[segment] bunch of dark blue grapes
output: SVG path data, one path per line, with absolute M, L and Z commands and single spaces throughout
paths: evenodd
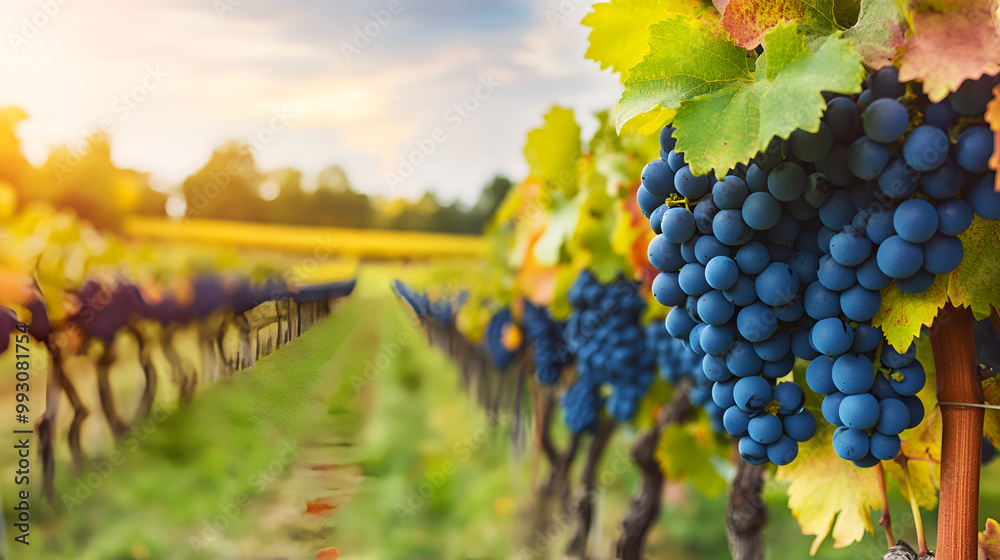
M 661 377 L 672 385 L 677 385 L 687 379 L 691 382 L 689 399 L 693 405 L 703 408 L 708 416 L 714 431 L 720 433 L 724 431 L 723 418 L 725 410 L 715 404 L 711 393 L 713 382 L 704 375 L 701 366 L 701 358 L 696 354 L 682 341 L 669 335 L 662 322 L 654 322 L 646 327 L 647 345 L 655 354 L 656 365 Z
M 926 378 L 911 349 L 901 354 L 882 344 L 882 332 L 870 323 L 881 307 L 881 291 L 893 283 L 905 293 L 920 293 L 961 264 L 964 250 L 959 235 L 970 227 L 974 212 L 985 219 L 1000 219 L 1000 194 L 992 192 L 995 176 L 988 168 L 994 138 L 981 119 L 996 78 L 967 82 L 945 101 L 931 105 L 922 95 L 908 96 L 893 67 L 870 75 L 858 97 L 824 94 L 828 107 L 816 132 L 794 131 L 787 140 L 773 139 L 768 149 L 724 177 L 695 175 L 675 148 L 672 127 L 661 132 L 661 158 L 645 167 L 637 199 L 657 235 L 649 246 L 650 263 L 661 271 L 652 284 L 655 299 L 672 308 L 667 319 L 667 330 L 701 356 L 704 374 L 715 383 L 712 398 L 732 416 L 726 427 L 741 438 L 741 452 L 747 461 L 760 461 L 764 455 L 779 465 L 795 459 L 796 444 L 813 435 L 816 422 L 801 407 L 801 388 L 774 382 L 791 371 L 795 358 L 813 361 L 814 378 L 829 372 L 830 384 L 811 388 L 824 395 L 824 417 L 838 427 L 833 448 L 859 466 L 872 466 L 899 453 L 899 432 L 921 421 L 924 407 L 916 397 Z
M 563 399 L 567 424 L 575 433 L 594 427 L 601 406 L 602 388 L 610 387 L 611 392 L 605 404 L 609 414 L 618 421 L 629 421 L 634 418 L 640 401 L 645 395 L 652 383 L 654 362 L 652 353 L 647 351 L 646 340 L 640 322 L 646 307 L 637 283 L 623 279 L 604 285 L 589 271 L 585 270 L 575 280 L 568 293 L 572 311 L 566 325 L 565 335 L 570 351 L 576 355 L 578 378 Z
M 574 357 L 570 351 L 564 336 L 565 322 L 555 320 L 547 309 L 527 301 L 524 306 L 523 323 L 522 327 L 526 338 L 532 344 L 534 361 L 536 368 L 536 376 L 540 383 L 547 385 L 555 384 L 559 379 L 563 370 L 573 363 Z

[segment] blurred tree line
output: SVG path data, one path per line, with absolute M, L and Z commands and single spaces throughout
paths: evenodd
M 103 229 L 117 229 L 128 215 L 164 216 L 319 226 L 430 231 L 448 233 L 480 234 L 511 186 L 510 180 L 497 176 L 485 187 L 475 205 L 467 207 L 457 202 L 442 204 L 431 192 L 416 201 L 368 195 L 354 191 L 342 167 L 335 165 L 324 169 L 307 189 L 303 182 L 303 173 L 290 167 L 265 172 L 258 167 L 247 144 L 233 142 L 216 149 L 203 167 L 192 174 L 173 192 L 161 192 L 150 187 L 148 174 L 117 167 L 112 161 L 109 140 L 99 133 L 84 139 L 76 145 L 55 147 L 42 167 L 36 168 L 24 157 L 15 127 L 28 116 L 18 108 L 0 108 L 0 211 L 4 204 L 20 206 L 36 201 L 47 202 L 58 208 L 67 208 Z

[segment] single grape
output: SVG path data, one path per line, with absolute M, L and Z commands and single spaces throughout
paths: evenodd
M 729 210 L 720 210 L 713 220 L 713 233 L 718 240 L 724 244 L 730 246 L 737 246 L 742 245 L 750 241 L 753 236 L 753 231 L 744 220 L 740 210 Z
M 684 157 L 683 153 L 671 151 L 668 155 L 667 161 L 672 171 L 676 173 L 680 171 L 685 165 Z
M 798 444 L 792 439 L 785 435 L 781 435 L 777 441 L 771 444 L 767 445 L 767 455 L 769 460 L 776 465 L 781 466 L 788 465 L 796 458 L 798 451 Z
M 697 263 L 688 263 L 683 266 L 680 271 L 678 280 L 680 286 L 684 293 L 690 296 L 699 297 L 711 289 L 705 278 L 705 267 Z
M 697 323 L 690 316 L 683 307 L 673 307 L 669 313 L 665 321 L 666 329 L 671 336 L 682 340 L 687 338 L 694 327 Z
M 761 243 L 755 242 L 750 242 L 740 247 L 736 254 L 735 260 L 740 272 L 749 275 L 756 275 L 763 271 L 770 262 L 769 255 L 766 248 Z
M 641 174 L 641 181 L 642 185 L 649 193 L 658 198 L 665 198 L 677 192 L 674 186 L 674 172 L 670 168 L 668 162 L 661 160 L 654 160 L 645 166 Z
M 751 419 L 748 425 L 748 432 L 750 437 L 755 441 L 762 444 L 767 445 L 775 442 L 781 437 L 783 430 L 781 421 L 778 417 L 771 414 L 763 414 L 765 415 L 756 416 Z M 750 380 L 755 378 L 746 378 Z
M 872 456 L 881 460 L 892 460 L 898 455 L 901 449 L 901 442 L 899 436 L 895 435 L 888 435 L 875 431 L 870 438 L 870 451 Z
M 766 304 L 773 306 L 779 306 L 784 305 L 792 301 L 798 292 L 800 285 L 799 277 L 791 267 L 783 263 L 771 263 L 764 271 L 759 274 L 755 280 L 755 288 L 759 299 Z
M 926 379 L 925 371 L 919 361 L 915 361 L 909 365 L 894 371 L 890 377 L 890 383 L 893 389 L 901 396 L 912 396 L 917 394 L 924 386 Z
M 729 175 L 715 185 L 712 190 L 712 199 L 717 208 L 722 209 L 740 209 L 744 201 L 749 195 L 750 191 L 746 183 L 738 177 L 733 175 Z
M 686 295 L 680 287 L 678 279 L 678 273 L 670 272 L 663 272 L 654 277 L 652 284 L 652 293 L 654 297 L 661 305 L 668 306 L 673 306 L 682 305 L 686 299 Z
M 948 158 L 942 165 L 931 171 L 921 173 L 919 184 L 920 191 L 930 198 L 938 200 L 945 200 L 953 198 L 961 189 L 964 181 L 964 172 L 953 159 Z
M 783 321 L 787 323 L 793 323 L 798 321 L 805 316 L 805 305 L 802 295 L 796 295 L 792 301 L 782 306 L 773 307 L 772 310 L 779 321 Z
M 769 193 L 763 192 L 757 192 L 749 195 L 745 201 L 742 210 L 742 217 L 744 221 L 750 228 L 761 231 L 769 229 L 779 222 L 781 215 L 781 208 L 777 199 Z
M 828 102 L 823 120 L 828 126 L 833 138 L 837 140 L 845 140 L 855 138 L 861 126 L 861 117 L 856 105 L 849 97 L 837 97 Z
M 708 193 L 710 187 L 708 177 L 703 175 L 695 176 L 689 166 L 685 165 L 676 172 L 674 183 L 675 188 L 678 193 L 686 198 L 693 200 L 699 199 Z
M 725 358 L 719 356 L 705 355 L 702 359 L 702 371 L 707 379 L 713 382 L 725 382 L 733 378 L 733 373 L 727 368 Z
M 835 360 L 823 356 L 815 358 L 810 362 L 806 370 L 806 381 L 809 388 L 816 393 L 823 395 L 828 395 L 838 391 L 837 387 L 834 383 L 832 377 L 832 371 Z
M 799 129 L 792 132 L 789 138 L 789 145 L 795 157 L 805 162 L 815 162 L 825 157 L 829 152 L 833 144 L 833 137 L 832 132 L 825 122 L 820 121 L 819 129 L 815 132 L 808 132 L 802 129 Z
M 652 212 L 664 203 L 664 199 L 653 195 L 643 187 L 640 186 L 637 191 L 636 199 L 641 211 L 646 218 L 650 217 Z
M 836 426 L 842 426 L 844 425 L 839 415 L 840 404 L 847 395 L 839 392 L 835 392 L 828 395 L 822 400 L 821 407 L 822 414 L 825 420 L 830 424 Z
M 961 240 L 957 237 L 946 235 L 936 234 L 923 244 L 924 258 L 923 268 L 928 272 L 936 275 L 947 274 L 957 269 L 964 257 L 964 248 Z
M 869 238 L 874 244 L 879 245 L 896 233 L 893 225 L 896 206 L 890 207 L 877 207 L 869 209 L 863 224 L 862 224 Z
M 773 169 L 768 176 L 767 183 L 769 192 L 776 199 L 780 201 L 790 201 L 795 199 L 802 195 L 806 187 L 807 175 L 802 167 L 792 162 L 784 162 Z
M 863 459 L 869 453 L 869 437 L 865 432 L 847 427 L 840 427 L 834 432 L 833 441 L 833 447 L 838 456 L 845 460 L 854 461 Z
M 694 250 L 697 262 L 707 267 L 709 262 L 714 258 L 719 257 L 724 257 L 728 258 L 731 252 L 730 248 L 717 240 L 714 236 L 708 235 L 703 235 L 697 239 Z M 706 275 L 708 274 L 706 269 Z
M 901 353 L 891 346 L 887 344 L 883 349 L 881 355 L 881 363 L 890 368 L 897 369 L 906 367 L 914 362 L 916 355 L 916 347 L 915 343 L 911 343 L 909 347 L 905 351 Z
M 781 360 L 790 352 L 791 342 L 791 335 L 786 331 L 779 330 L 766 340 L 752 343 L 754 350 L 758 357 L 767 362 L 775 362 Z
M 816 281 L 809 285 L 806 289 L 803 300 L 806 314 L 810 317 L 817 320 L 839 316 L 840 312 L 840 295 L 824 287 L 820 282 Z
M 888 147 L 865 136 L 852 143 L 848 149 L 848 167 L 855 176 L 865 180 L 875 179 L 882 173 L 890 158 L 890 151 Z
M 938 127 L 943 130 L 947 130 L 955 124 L 959 116 L 952 108 L 948 102 L 941 102 L 930 105 L 924 113 L 924 122 L 929 125 Z
M 766 192 L 767 188 L 767 176 L 769 172 L 762 169 L 756 164 L 752 164 L 747 168 L 746 177 L 746 183 L 750 193 L 761 192 Z
M 737 262 L 727 256 L 716 256 L 710 260 L 706 266 L 705 273 L 706 280 L 711 287 L 716 290 L 724 290 L 730 288 L 735 285 L 739 277 L 739 271 Z
M 875 99 L 886 98 L 894 98 L 902 97 L 905 93 L 905 84 L 899 82 L 898 75 L 898 70 L 892 66 L 888 66 L 879 70 L 871 75 L 871 91 Z
M 850 347 L 853 341 L 853 331 L 847 323 L 837 318 L 828 318 L 817 321 L 810 331 L 810 342 L 815 350 L 828 356 L 844 354 Z
M 921 173 L 908 165 L 903 158 L 897 156 L 891 159 L 886 167 L 878 178 L 878 183 L 880 191 L 887 196 L 898 199 L 903 199 L 908 197 L 914 193 L 919 183 Z
M 690 239 L 695 233 L 695 219 L 693 214 L 685 208 L 681 207 L 669 208 L 665 214 L 661 224 L 661 228 L 666 239 L 672 243 L 680 244 Z
M 900 400 L 895 398 L 887 398 L 882 400 L 878 403 L 879 409 L 879 414 L 875 429 L 884 434 L 889 435 L 897 435 L 907 428 L 909 421 L 909 410 L 905 404 Z
M 872 428 L 876 425 L 880 412 L 879 404 L 876 398 L 872 394 L 866 393 L 847 395 L 840 404 L 839 414 L 845 426 L 853 429 L 862 430 L 867 430 Z
M 794 356 L 808 361 L 816 358 L 822 354 L 812 347 L 810 340 L 810 335 L 811 327 L 807 328 L 802 328 L 795 330 L 792 334 L 791 349 Z
M 659 138 L 662 151 L 669 153 L 673 151 L 676 144 L 676 139 L 672 137 L 676 129 L 668 124 L 661 129 Z
M 925 411 L 923 403 L 920 399 L 914 396 L 906 396 L 902 398 L 909 411 L 910 419 L 907 429 L 911 429 L 917 427 L 923 420 L 925 415 Z
M 939 203 L 937 208 L 938 220 L 938 232 L 945 235 L 952 236 L 957 236 L 966 231 L 971 226 L 974 216 L 971 206 L 966 202 L 957 198 L 951 198 Z
M 752 342 L 762 342 L 770 338 L 776 332 L 778 321 L 770 307 L 762 302 L 754 302 L 754 303 L 740 310 L 737 314 L 737 328 L 741 336 Z
M 793 382 L 777 383 L 772 392 L 772 396 L 774 400 L 778 402 L 780 407 L 779 412 L 780 415 L 789 415 L 797 412 L 805 405 L 805 396 L 801 387 L 797 384 Z
M 995 81 L 987 77 L 983 77 L 977 80 L 967 80 L 962 83 L 956 92 L 948 96 L 948 100 L 952 108 L 958 113 L 965 116 L 982 116 L 989 101 L 993 96 L 991 91 Z
M 976 182 L 963 193 L 963 197 L 968 204 L 974 209 L 975 214 L 983 218 L 991 220 L 1000 220 L 1000 193 L 994 192 L 995 177 L 995 173 L 989 173 Z
M 748 463 L 754 465 L 762 465 L 768 461 L 767 448 L 766 446 L 755 441 L 748 436 L 741 438 L 738 444 L 738 450 L 742 458 Z
M 650 241 L 647 253 L 650 264 L 655 268 L 662 271 L 669 271 L 673 272 L 678 271 L 686 264 L 678 244 L 670 243 L 663 235 L 658 235 Z
M 875 378 L 875 371 L 872 361 L 863 354 L 844 354 L 835 360 L 831 373 L 834 384 L 841 393 L 852 395 L 866 393 L 872 388 Z
M 830 198 L 819 210 L 819 216 L 822 223 L 825 227 L 835 231 L 851 223 L 856 212 L 856 208 L 848 191 L 842 189 L 838 189 L 832 193 Z
M 719 209 L 714 203 L 711 198 L 706 197 L 697 204 L 692 212 L 693 212 L 698 232 L 704 235 L 712 235 L 712 223 Z
M 831 238 L 830 249 L 832 257 L 840 264 L 847 266 L 855 266 L 864 262 L 871 253 L 872 244 L 864 230 L 853 226 L 845 226 Z
M 974 126 L 963 131 L 959 136 L 956 144 L 955 157 L 960 167 L 970 172 L 977 173 L 984 173 L 989 171 L 988 162 L 994 150 L 993 133 L 987 126 Z
M 787 354 L 784 358 L 774 362 L 764 362 L 762 370 L 762 374 L 769 379 L 779 379 L 786 376 L 793 369 L 795 362 L 795 356 L 791 354 Z
M 802 410 L 797 413 L 786 416 L 782 419 L 784 430 L 786 435 L 795 441 L 800 442 L 805 442 L 812 438 L 815 434 L 817 427 L 817 423 L 812 413 L 806 410 Z
M 713 325 L 718 326 L 726 324 L 732 317 L 735 311 L 733 304 L 728 301 L 720 290 L 712 290 L 705 293 L 697 302 L 697 308 L 698 314 L 703 322 Z
M 920 199 L 910 199 L 900 204 L 895 210 L 893 224 L 895 230 L 900 237 L 911 243 L 921 243 L 931 238 L 938 228 L 938 215 L 934 206 L 926 200 Z
M 936 276 L 926 270 L 922 269 L 910 276 L 903 278 L 896 279 L 895 282 L 900 291 L 909 294 L 919 294 L 924 292 L 930 288 L 936 280 Z
M 662 218 L 668 208 L 665 204 L 658 207 L 650 214 L 649 219 L 650 226 L 654 234 L 658 235 L 662 233 Z
M 906 131 L 909 123 L 907 111 L 903 105 L 894 99 L 882 98 L 871 102 L 866 109 L 863 116 L 863 126 L 865 134 L 877 142 L 886 143 L 896 142 Z
M 739 378 L 734 378 L 724 382 L 712 384 L 711 394 L 713 402 L 721 408 L 725 409 L 736 405 L 733 395 L 734 388 Z
M 872 256 L 864 263 L 857 268 L 857 276 L 858 284 L 869 290 L 879 291 L 890 285 L 893 279 L 884 274 L 879 267 L 875 256 Z
M 748 413 L 735 406 L 731 406 L 725 410 L 723 418 L 723 424 L 727 432 L 731 435 L 737 437 L 748 436 L 748 424 L 751 417 Z
M 817 274 L 818 280 L 824 287 L 833 291 L 843 291 L 856 283 L 857 279 L 856 267 L 845 266 L 837 262 L 832 255 L 828 254 L 819 259 L 819 265 Z
M 877 252 L 877 264 L 884 274 L 895 279 L 903 278 L 914 275 L 923 266 L 923 251 L 920 245 L 908 242 L 898 235 L 894 235 L 883 242 Z
M 761 411 L 772 401 L 772 390 L 770 384 L 763 378 L 755 376 L 741 378 L 734 384 L 733 395 L 736 405 L 742 410 L 749 413 L 756 413 Z M 761 443 L 770 443 L 765 441 L 761 441 Z
M 727 325 L 717 326 L 711 325 L 707 325 L 700 335 L 700 343 L 703 350 L 708 354 L 721 356 L 730 350 L 734 342 L 734 335 L 731 327 Z
M 881 296 L 879 292 L 865 288 L 859 284 L 855 284 L 840 294 L 840 304 L 845 316 L 852 321 L 859 322 L 867 321 L 873 318 L 877 313 L 881 305 Z
M 915 128 L 904 142 L 903 151 L 904 160 L 912 168 L 921 171 L 928 171 L 936 169 L 944 163 L 947 158 L 950 146 L 947 135 L 941 129 L 928 125 L 923 125 Z
M 788 263 L 798 275 L 801 283 L 805 285 L 810 284 L 818 279 L 818 275 L 819 257 L 814 254 L 801 251 L 794 253 Z
M 739 307 L 747 307 L 754 303 L 757 299 L 754 279 L 746 275 L 741 274 L 735 285 L 723 292 L 726 297 L 730 302 Z

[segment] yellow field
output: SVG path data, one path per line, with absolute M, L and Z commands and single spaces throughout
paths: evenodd
M 320 258 L 343 257 L 371 260 L 416 260 L 470 258 L 475 259 L 484 257 L 488 250 L 486 241 L 478 236 L 437 234 L 433 233 L 295 226 L 194 219 L 178 221 L 156 218 L 129 218 L 124 225 L 125 234 L 136 239 L 277 251 L 315 256 Z

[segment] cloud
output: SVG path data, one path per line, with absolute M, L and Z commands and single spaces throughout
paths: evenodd
M 365 0 L 347 3 L 324 0 L 179 0 L 141 5 L 123 0 L 94 0 L 69 4 L 19 52 L 0 48 L 0 64 L 19 79 L 6 82 L 0 103 L 25 106 L 32 118 L 22 128 L 26 149 L 36 162 L 55 144 L 77 140 L 104 118 L 114 119 L 113 154 L 118 164 L 150 171 L 161 182 L 176 183 L 205 163 L 212 149 L 230 139 L 245 139 L 266 125 L 274 110 L 289 110 L 296 116 L 257 157 L 264 167 L 294 166 L 312 174 L 331 164 L 342 164 L 354 184 L 367 192 L 416 196 L 429 187 L 446 200 L 458 197 L 469 202 L 496 172 L 516 178 L 525 171 L 521 152 L 526 131 L 537 125 L 551 104 L 576 107 L 583 114 L 613 105 L 621 89 L 615 76 L 583 59 L 587 32 L 577 23 L 590 8 L 569 1 L 568 21 L 552 24 L 546 14 L 556 6 L 523 0 L 501 0 L 485 3 L 456 0 L 397 0 L 399 9 L 389 14 L 390 0 Z M 448 136 L 395 190 L 389 188 L 385 175 L 440 127 Z M 169 76 L 121 119 L 113 104 L 140 84 L 149 66 L 160 68 Z M 500 84 L 455 126 L 453 107 L 471 98 L 484 79 Z M 16 0 L 14 13 L 29 17 L 38 6 L 33 0 Z M 219 16 L 212 2 L 239 4 Z M 345 45 L 359 51 L 345 57 Z

